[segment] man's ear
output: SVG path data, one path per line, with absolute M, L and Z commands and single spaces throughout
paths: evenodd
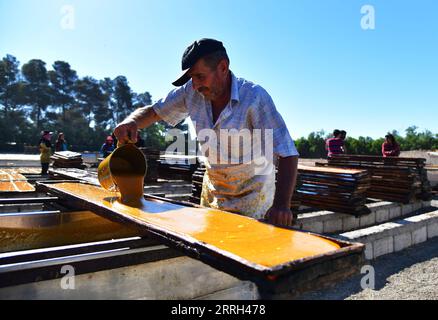
M 219 69 L 220 73 L 225 75 L 228 74 L 229 67 L 229 63 L 226 59 L 222 59 L 219 64 L 218 67 L 218 71 Z

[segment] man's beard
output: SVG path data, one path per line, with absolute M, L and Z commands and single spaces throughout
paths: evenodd
M 204 87 L 202 87 L 198 89 L 198 92 L 207 100 L 212 101 L 216 99 L 220 96 L 222 92 L 217 88 L 211 88 L 211 89 Z

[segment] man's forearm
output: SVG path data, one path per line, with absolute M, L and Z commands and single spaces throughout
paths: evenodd
M 129 115 L 127 119 L 131 119 L 135 121 L 138 127 L 138 129 L 141 129 L 146 128 L 157 122 L 162 120 L 158 115 L 153 109 L 152 107 L 148 106 L 147 107 L 143 107 L 136 110 L 131 114 Z
M 292 156 L 290 157 L 280 158 L 278 168 L 277 182 L 275 196 L 273 206 L 279 208 L 290 208 L 291 198 L 296 185 L 297 172 L 298 160 L 298 156 Z

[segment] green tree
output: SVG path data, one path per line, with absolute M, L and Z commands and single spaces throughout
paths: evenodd
M 18 83 L 19 71 L 19 63 L 15 57 L 9 54 L 0 61 L 0 103 L 3 107 L 3 115 L 6 121 L 7 121 L 9 111 L 13 108 L 14 104 L 16 105 L 17 100 L 17 96 L 20 92 Z
M 114 110 L 114 120 L 116 124 L 121 122 L 124 119 L 134 110 L 132 98 L 133 94 L 127 80 L 125 76 L 118 76 L 113 80 L 114 86 L 114 103 L 115 101 Z
M 310 133 L 307 139 L 309 144 L 309 147 L 310 157 L 315 158 L 321 158 L 325 156 L 326 155 L 325 144 L 326 139 L 324 138 L 325 133 L 322 129 L 321 131 L 315 132 Z
M 300 138 L 295 140 L 295 143 L 297 150 L 302 158 L 310 158 L 310 147 L 309 143 L 307 139 L 303 137 Z
M 149 92 L 145 92 L 140 94 L 133 93 L 133 97 L 132 97 L 135 108 L 135 109 L 139 107 L 140 106 L 145 106 L 152 105 L 152 97 Z
M 105 96 L 101 90 L 99 82 L 91 77 L 86 77 L 77 81 L 76 80 L 75 90 L 76 96 L 75 94 L 76 101 L 75 105 L 77 109 L 81 111 L 86 119 L 89 127 L 91 127 L 93 121 L 95 121 L 96 115 L 97 113 L 101 112 L 102 107 L 105 105 Z M 101 120 L 100 116 L 96 117 Z M 105 115 L 109 116 L 109 112 Z
M 78 78 L 76 71 L 71 69 L 70 65 L 66 62 L 62 61 L 56 61 L 53 65 L 53 70 L 47 72 L 53 89 L 53 106 L 61 110 L 62 118 L 61 125 L 59 126 L 61 130 L 65 130 L 67 122 L 66 117 L 66 110 L 70 108 L 74 102 L 74 94 L 75 84 Z
M 47 69 L 45 68 L 46 63 L 41 60 L 34 59 L 23 65 L 22 71 L 25 81 L 25 87 L 24 89 L 27 103 L 33 107 L 31 114 L 35 122 L 37 131 L 42 129 L 41 118 L 44 110 L 51 104 L 53 93 L 49 85 Z

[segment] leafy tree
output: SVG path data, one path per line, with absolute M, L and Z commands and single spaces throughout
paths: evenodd
M 114 107 L 114 117 L 115 123 L 119 123 L 125 118 L 133 111 L 134 111 L 132 99 L 133 95 L 128 83 L 126 77 L 122 76 L 118 76 L 113 80 L 114 86 L 114 99 L 115 103 Z
M 93 121 L 96 113 L 101 111 L 102 108 L 105 104 L 105 96 L 101 90 L 100 86 L 98 81 L 90 77 L 86 77 L 76 82 L 75 89 L 76 96 L 75 94 L 76 101 L 75 105 L 83 114 L 87 121 L 90 128 Z
M 133 93 L 133 101 L 135 108 L 138 108 L 140 106 L 147 106 L 152 104 L 152 97 L 149 92 L 145 92 L 140 94 Z
M 3 114 L 7 122 L 8 121 L 9 111 L 17 108 L 17 106 L 24 102 L 23 95 L 23 83 L 19 79 L 19 62 L 14 56 L 7 54 L 0 62 L 0 103 L 3 107 Z
M 53 104 L 56 108 L 60 108 L 62 116 L 62 122 L 60 126 L 61 130 L 65 130 L 66 123 L 66 110 L 70 108 L 74 102 L 74 93 L 75 85 L 78 79 L 76 71 L 71 69 L 70 65 L 66 62 L 62 61 L 56 61 L 53 65 L 53 70 L 49 71 L 48 70 L 48 74 L 52 88 L 54 89 L 53 100 Z
M 310 133 L 307 139 L 309 144 L 309 148 L 310 156 L 313 157 L 317 158 L 326 153 L 325 148 L 325 140 L 324 135 L 325 133 L 322 129 L 321 131 L 315 132 Z
M 300 138 L 295 140 L 295 143 L 298 153 L 299 151 L 300 157 L 306 158 L 310 158 L 310 147 L 309 143 L 307 139 L 303 137 Z M 320 157 L 322 157 L 321 155 Z
M 95 120 L 95 125 L 100 128 L 104 128 L 104 130 L 108 131 L 115 127 L 116 123 L 113 116 L 114 109 L 116 104 L 114 98 L 114 83 L 112 79 L 108 78 L 105 78 L 99 82 L 101 91 L 102 91 L 104 104 L 96 107 Z
M 45 66 L 47 64 L 41 60 L 34 59 L 23 65 L 22 69 L 22 73 L 25 79 L 25 87 L 24 89 L 27 103 L 33 106 L 32 115 L 36 124 L 36 130 L 42 130 L 41 122 L 42 112 L 51 104 L 53 91 L 50 89 L 47 70 Z

